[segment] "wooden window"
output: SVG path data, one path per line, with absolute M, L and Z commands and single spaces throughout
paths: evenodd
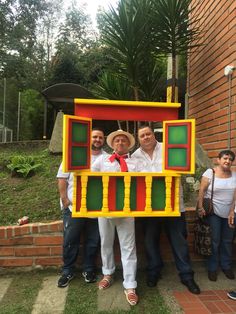
M 91 119 L 77 117 L 75 116 L 64 115 L 63 126 L 63 170 L 66 172 L 71 171 L 82 170 L 82 169 L 86 170 L 90 170 L 91 140 Z
M 195 120 L 191 119 L 192 120 L 183 120 L 165 121 L 163 122 L 164 136 L 163 135 L 164 152 L 163 161 L 164 171 L 169 171 L 169 170 L 184 174 L 189 173 L 194 173 L 195 169 Z

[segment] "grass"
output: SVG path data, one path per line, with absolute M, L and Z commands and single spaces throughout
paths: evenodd
M 33 273 L 22 273 L 14 274 L 13 279 L 6 293 L 0 303 L 0 313 L 5 314 L 20 314 L 18 313 L 30 314 L 32 310 L 34 302 L 36 298 L 42 282 L 43 276 L 39 273 L 35 272 Z M 6 278 L 9 277 L 1 275 L 1 279 Z
M 0 226 L 16 224 L 19 218 L 24 216 L 28 216 L 30 222 L 47 222 L 61 219 L 61 212 L 59 206 L 59 194 L 57 188 L 57 183 L 56 176 L 61 160 L 61 155 L 56 155 L 50 154 L 49 150 L 45 148 L 45 146 L 33 148 L 29 144 L 21 147 L 15 146 L 17 147 L 11 146 L 11 148 L 0 146 Z M 12 156 L 33 156 L 35 163 L 39 163 L 42 165 L 36 171 L 35 175 L 27 178 L 12 177 L 11 172 L 7 167 Z M 183 182 L 185 204 L 193 207 L 196 202 L 196 193 L 192 191 L 184 179 Z
M 59 206 L 59 196 L 57 188 L 56 174 L 61 161 L 61 156 L 51 154 L 47 149 L 40 147 L 35 148 L 25 147 L 19 148 L 5 148 L 0 150 L 0 225 L 7 225 L 16 224 L 18 219 L 24 216 L 29 216 L 30 222 L 44 222 L 56 220 L 61 218 L 61 214 Z M 17 155 L 24 156 L 33 156 L 36 163 L 41 163 L 40 167 L 33 176 L 26 178 L 12 177 L 10 170 L 6 167 L 12 157 Z
M 151 314 L 155 313 L 162 314 L 170 314 L 171 310 L 166 306 L 162 297 L 157 289 L 148 289 L 146 286 L 144 272 L 139 272 L 138 279 L 139 284 L 138 291 L 140 297 L 140 301 L 138 305 L 134 307 L 130 307 L 130 310 L 124 312 L 124 310 L 108 311 L 97 311 L 97 284 L 86 284 L 81 277 L 80 273 L 76 275 L 78 276 L 70 283 L 65 305 L 64 313 L 73 314 L 93 314 L 97 313 L 104 314 L 125 314 L 123 313 L 132 314 Z M 49 276 L 57 276 L 58 275 L 56 270 L 45 270 L 43 271 L 24 272 L 20 273 L 15 272 L 12 274 L 5 275 L 1 274 L 1 279 L 9 277 L 13 279 L 6 293 L 0 303 L 0 313 L 3 314 L 19 314 L 17 313 L 27 314 L 31 313 L 38 293 L 41 288 L 44 277 Z M 120 277 L 122 273 L 118 272 Z M 56 285 L 54 289 L 58 289 Z

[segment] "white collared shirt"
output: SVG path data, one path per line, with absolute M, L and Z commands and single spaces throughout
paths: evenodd
M 133 159 L 137 165 L 138 172 L 162 172 L 162 144 L 156 141 L 156 145 L 154 149 L 152 159 L 151 158 L 141 147 L 139 148 L 132 154 L 131 159 Z
M 91 156 L 91 164 L 92 164 L 102 155 L 108 155 L 110 154 L 106 153 L 102 148 L 99 153 L 100 154 L 95 154 L 97 155 L 93 154 Z
M 121 172 L 120 165 L 118 161 L 116 160 L 115 159 L 112 163 L 109 159 L 111 155 L 105 154 L 107 155 L 103 155 L 96 159 L 97 160 L 93 163 L 91 168 L 93 172 Z M 127 164 L 129 173 L 130 172 L 136 172 L 137 170 L 136 164 L 135 161 L 128 157 L 125 160 Z

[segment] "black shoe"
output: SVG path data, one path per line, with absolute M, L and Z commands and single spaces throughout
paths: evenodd
M 234 273 L 232 269 L 228 269 L 226 270 L 222 270 L 227 278 L 232 280 L 236 278 L 235 277 Z
M 82 274 L 84 278 L 86 283 L 93 283 L 97 281 L 96 274 L 93 272 L 83 272 Z
M 155 276 L 151 276 L 147 277 L 147 286 L 150 287 L 154 287 L 156 286 L 158 281 L 159 281 L 160 278 L 161 280 L 161 275 L 159 274 Z
M 186 280 L 183 280 L 181 281 L 182 283 L 183 284 L 187 287 L 190 292 L 194 294 L 200 294 L 200 289 L 194 280 L 195 279 L 190 279 Z
M 74 277 L 74 276 L 75 275 L 71 274 L 66 275 L 64 274 L 59 278 L 58 283 L 58 287 L 66 287 L 69 283 Z
M 208 279 L 211 281 L 217 281 L 217 272 L 215 271 L 208 271 Z

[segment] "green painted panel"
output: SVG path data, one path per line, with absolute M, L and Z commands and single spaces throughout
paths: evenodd
M 72 142 L 87 143 L 88 141 L 88 126 L 90 125 L 86 124 L 77 122 L 72 122 Z
M 188 142 L 188 129 L 186 125 L 181 125 L 183 126 L 168 126 L 168 144 L 187 144 Z
M 169 148 L 168 151 L 168 167 L 186 167 L 187 165 L 187 149 L 183 148 Z
M 71 151 L 71 165 L 74 166 L 87 166 L 88 163 L 87 158 L 88 160 L 87 156 L 88 152 L 87 151 L 87 147 L 80 147 L 72 146 Z
M 136 201 L 136 197 L 137 181 L 135 177 L 132 177 L 131 180 L 130 195 L 130 206 L 131 210 L 136 210 L 137 205 Z
M 124 178 L 122 177 L 117 177 L 116 180 L 116 210 L 123 210 L 124 204 Z
M 103 193 L 102 177 L 88 177 L 87 192 L 87 207 L 88 211 L 99 210 L 101 210 L 102 207 Z
M 153 210 L 164 210 L 165 208 L 165 194 L 166 196 L 165 189 L 165 180 L 162 178 L 157 178 L 153 177 L 152 186 L 152 193 L 151 197 L 152 207 Z

